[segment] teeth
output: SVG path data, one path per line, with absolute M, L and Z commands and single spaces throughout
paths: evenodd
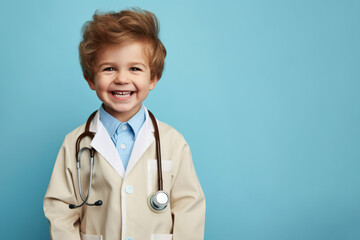
M 117 97 L 126 97 L 130 96 L 131 92 L 113 92 L 113 95 Z

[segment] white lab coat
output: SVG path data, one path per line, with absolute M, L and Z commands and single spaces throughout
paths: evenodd
M 102 200 L 104 205 L 90 207 L 85 205 L 81 208 L 69 209 L 69 204 L 78 204 L 82 202 L 79 193 L 75 154 L 75 141 L 85 128 L 85 124 L 76 129 L 67 135 L 59 152 L 44 201 L 44 212 L 50 223 L 50 235 L 53 240 L 169 240 L 201 240 L 204 236 L 205 210 L 205 199 L 194 168 L 189 147 L 181 134 L 167 124 L 158 121 L 161 145 L 164 190 L 170 194 L 170 203 L 166 209 L 159 213 L 152 211 L 148 205 L 148 199 L 157 189 L 157 170 L 155 150 L 154 128 L 146 110 L 146 119 L 139 132 L 132 151 L 126 171 L 125 171 L 117 151 L 109 135 L 99 119 L 99 110 L 90 124 L 90 131 L 96 132 L 95 136 L 92 141 L 88 138 L 83 139 L 80 147 L 91 145 L 96 151 L 92 185 L 90 198 L 88 202 L 92 203 L 98 200 Z M 81 171 L 83 195 L 86 196 L 89 180 L 89 162 L 88 157 L 82 156 Z

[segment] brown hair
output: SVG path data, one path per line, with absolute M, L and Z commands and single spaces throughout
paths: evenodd
M 123 10 L 119 12 L 115 12 L 101 13 L 95 12 L 93 16 L 93 20 L 85 23 L 82 29 L 83 40 L 79 43 L 79 52 L 80 62 L 84 76 L 93 82 L 94 79 L 96 53 L 102 48 L 109 45 L 120 44 L 125 44 L 131 42 L 143 42 L 146 46 L 145 50 L 149 58 L 149 63 L 151 71 L 151 79 L 156 77 L 160 80 L 164 67 L 164 62 L 166 55 L 166 50 L 159 38 L 159 23 L 155 15 L 148 11 L 137 8 L 133 8 L 129 10 Z

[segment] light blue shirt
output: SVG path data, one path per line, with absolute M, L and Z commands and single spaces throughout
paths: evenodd
M 140 110 L 128 121 L 124 123 L 121 122 L 107 112 L 105 110 L 101 104 L 100 111 L 100 121 L 104 126 L 112 140 L 117 150 L 125 170 L 126 170 L 133 146 L 140 129 L 145 121 L 145 110 L 143 105 Z

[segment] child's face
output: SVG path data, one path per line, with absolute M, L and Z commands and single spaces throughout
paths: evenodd
M 142 103 L 146 98 L 150 90 L 154 89 L 158 79 L 150 79 L 151 73 L 149 63 L 149 59 L 146 54 L 144 48 L 144 44 L 137 42 L 121 45 L 114 45 L 108 46 L 100 50 L 95 61 L 95 67 L 94 82 L 88 79 L 87 80 L 91 89 L 96 91 L 98 97 L 104 104 L 104 109 L 121 122 L 126 122 L 140 110 Z

